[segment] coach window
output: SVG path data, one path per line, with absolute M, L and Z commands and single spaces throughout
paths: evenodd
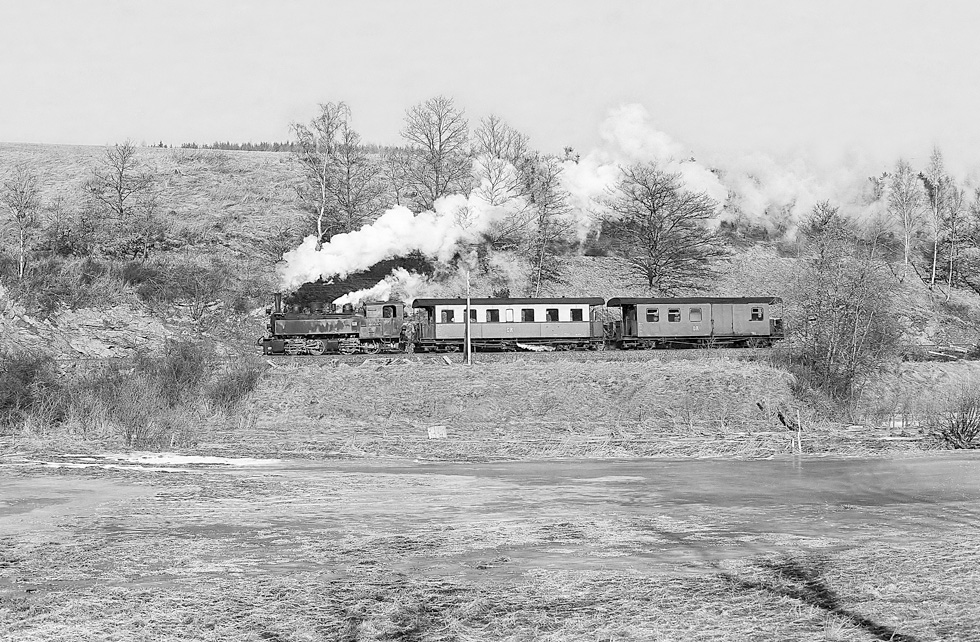
M 512 309 L 506 309 L 505 316 L 506 322 L 514 322 L 514 310 Z
M 477 310 L 474 309 L 470 309 L 469 314 L 471 323 L 472 322 L 477 322 Z
M 689 312 L 690 322 L 702 322 L 702 308 L 692 308 Z
M 534 322 L 535 320 L 534 309 L 522 309 L 521 314 L 522 322 Z
M 499 322 L 500 318 L 500 314 L 499 310 L 486 310 L 486 322 L 493 323 Z
M 659 308 L 648 308 L 646 311 L 646 321 L 649 323 L 659 323 Z
M 680 309 L 668 309 L 668 322 L 681 322 L 681 313 Z
M 559 309 L 546 309 L 546 322 L 559 322 Z
M 441 310 L 441 323 L 454 323 L 454 310 Z
M 395 306 L 383 306 L 383 318 L 395 318 Z
M 752 307 L 751 310 L 751 314 L 750 321 L 764 321 L 764 315 L 763 308 L 759 307 Z
M 575 322 L 579 322 L 583 321 L 583 309 L 571 309 L 571 321 Z

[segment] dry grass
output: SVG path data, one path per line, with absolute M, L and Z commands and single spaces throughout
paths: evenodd
M 856 433 L 822 421 L 792 396 L 790 375 L 767 365 L 747 361 L 721 351 L 689 351 L 685 360 L 669 354 L 635 353 L 527 359 L 503 354 L 468 368 L 419 357 L 375 359 L 356 366 L 337 360 L 277 361 L 245 409 L 246 418 L 234 431 L 207 434 L 203 440 L 241 452 L 303 457 L 386 456 L 447 460 L 470 459 L 525 459 L 567 457 L 767 457 L 791 452 L 792 433 L 777 419 L 777 413 L 804 424 L 804 453 L 853 455 L 919 447 L 912 442 L 883 441 L 883 435 L 869 430 Z
M 138 157 L 158 177 L 161 194 L 160 206 L 164 213 L 171 212 L 170 218 L 181 222 L 201 224 L 204 228 L 235 224 L 256 232 L 273 222 L 295 217 L 298 212 L 294 187 L 299 176 L 292 155 L 285 153 L 153 148 L 138 148 Z M 25 162 L 41 173 L 44 199 L 49 202 L 56 196 L 64 197 L 69 204 L 78 200 L 84 182 L 91 176 L 92 168 L 104 158 L 105 147 L 0 143 L 0 166 L 8 167 Z

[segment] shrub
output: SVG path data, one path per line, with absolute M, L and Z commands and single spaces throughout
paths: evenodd
M 54 403 L 59 397 L 60 386 L 51 358 L 39 352 L 19 352 L 0 355 L 0 426 L 9 430 L 21 424 L 32 414 L 40 414 L 53 420 L 59 419 L 64 410 L 60 403 Z
M 213 406 L 227 412 L 254 390 L 265 368 L 258 362 L 238 362 L 225 371 L 216 376 L 205 389 L 205 396 Z
M 212 346 L 204 341 L 168 340 L 160 354 L 140 353 L 129 359 L 114 361 L 110 364 L 83 368 L 64 376 L 59 375 L 50 357 L 39 353 L 19 353 L 0 356 L 0 434 L 13 433 L 31 425 L 58 426 L 86 437 L 115 437 L 129 447 L 173 447 L 190 443 L 196 427 L 211 410 L 230 411 L 257 386 L 265 365 L 257 360 L 236 361 L 223 371 L 216 372 L 217 360 Z
M 890 294 L 893 284 L 884 263 L 865 256 L 848 222 L 828 202 L 817 205 L 804 226 L 805 253 L 797 265 L 789 290 L 785 308 L 793 349 L 783 356 L 792 364 L 792 371 L 802 382 L 819 391 L 845 408 L 854 401 L 863 384 L 889 360 L 897 357 L 901 334 L 896 306 Z
M 144 262 L 130 261 L 123 265 L 121 273 L 121 277 L 124 283 L 138 287 L 144 285 L 158 285 L 163 279 L 163 273 L 158 267 Z
M 193 396 L 215 366 L 215 357 L 213 345 L 198 341 L 186 341 L 167 339 L 161 356 L 145 352 L 137 354 L 135 360 L 136 369 L 150 377 L 158 383 L 161 393 L 169 404 L 175 404 Z
M 948 447 L 952 449 L 980 449 L 980 393 L 970 391 L 962 394 L 953 400 L 946 408 L 932 417 L 929 423 L 932 434 Z

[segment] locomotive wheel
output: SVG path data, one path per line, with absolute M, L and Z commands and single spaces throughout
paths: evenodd
M 381 350 L 381 346 L 380 342 L 373 341 L 362 344 L 362 349 L 364 353 L 373 355 L 374 354 L 378 354 Z
M 320 356 L 324 354 L 326 348 L 325 343 L 321 340 L 316 340 L 308 345 L 308 351 L 310 355 L 316 356 Z

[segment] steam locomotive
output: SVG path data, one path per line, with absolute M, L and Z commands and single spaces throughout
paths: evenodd
M 705 345 L 740 347 L 767 347 L 784 336 L 779 297 L 602 298 L 596 297 L 542 298 L 473 298 L 469 300 L 454 298 L 420 298 L 413 301 L 410 315 L 399 302 L 369 302 L 356 306 L 312 302 L 306 305 L 285 304 L 278 294 L 269 313 L 266 335 L 256 341 L 266 355 L 376 354 L 382 352 L 456 352 L 463 349 L 468 328 L 472 348 L 477 351 L 647 349 L 690 347 Z

